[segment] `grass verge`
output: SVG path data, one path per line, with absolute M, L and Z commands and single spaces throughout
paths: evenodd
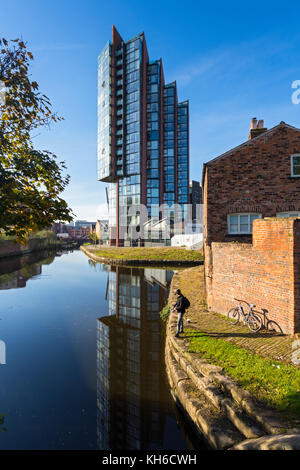
M 181 248 L 160 247 L 150 248 L 138 247 L 122 248 L 107 247 L 93 251 L 97 256 L 109 259 L 140 260 L 155 260 L 178 261 L 203 261 L 203 256 L 200 251 L 188 250 Z
M 234 345 L 220 339 L 216 339 L 204 333 L 192 331 L 186 331 L 185 336 L 190 340 L 189 351 L 194 353 L 198 353 L 210 362 L 221 366 L 226 374 L 235 380 L 240 386 L 248 391 L 261 402 L 284 413 L 287 418 L 300 418 L 300 370 L 288 364 L 264 358 L 247 350 Z

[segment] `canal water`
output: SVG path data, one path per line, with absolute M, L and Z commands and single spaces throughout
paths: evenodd
M 158 313 L 165 304 L 173 272 L 169 270 L 114 267 L 94 263 L 80 251 L 40 253 L 0 261 L 0 340 L 6 354 L 6 363 L 0 366 L 0 449 L 99 449 L 103 450 L 126 449 L 193 449 L 201 446 L 172 400 L 165 374 L 164 355 L 164 329 Z

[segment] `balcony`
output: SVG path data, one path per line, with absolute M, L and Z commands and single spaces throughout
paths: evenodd
M 117 75 L 118 76 L 122 76 L 123 75 L 123 71 L 124 70 L 121 69 L 117 70 L 116 76 Z
M 123 99 L 119 99 L 118 101 L 117 99 L 117 106 L 122 106 L 123 104 Z
M 123 111 L 124 110 L 120 109 L 118 110 L 117 111 L 117 116 L 122 116 L 123 115 Z

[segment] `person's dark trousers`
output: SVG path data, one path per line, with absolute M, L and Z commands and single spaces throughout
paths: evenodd
M 183 329 L 183 317 L 185 312 L 184 311 L 182 312 L 177 312 L 178 317 L 177 324 L 177 330 L 176 334 L 179 335 L 179 334 L 184 332 Z

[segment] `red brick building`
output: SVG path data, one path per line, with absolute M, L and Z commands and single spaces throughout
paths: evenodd
M 293 333 L 300 328 L 300 319 L 296 318 L 294 306 L 297 297 L 300 283 L 300 272 L 295 270 L 295 251 L 292 245 L 281 243 L 282 239 L 290 236 L 292 226 L 288 224 L 281 224 L 282 217 L 291 217 L 300 216 L 300 130 L 283 122 L 269 130 L 265 129 L 262 121 L 252 119 L 248 141 L 210 161 L 204 165 L 202 184 L 203 189 L 204 221 L 205 277 L 209 308 L 224 314 L 233 302 L 233 298 L 240 295 L 251 303 L 259 303 L 260 308 L 268 307 L 269 313 L 272 320 L 280 319 L 283 332 Z M 259 249 L 259 257 L 256 252 L 256 237 L 252 246 L 253 220 L 268 217 L 276 217 L 269 228 L 263 221 L 254 223 L 258 238 L 260 233 L 267 233 Z M 289 319 L 284 314 L 284 299 L 290 298 L 289 309 Z M 256 294 L 260 286 L 268 277 L 268 282 L 258 300 Z M 274 247 L 289 246 L 289 249 L 283 248 L 279 256 Z M 290 271 L 290 283 L 286 285 L 283 278 Z M 300 243 L 298 235 L 293 240 L 294 245 Z M 273 244 L 271 252 L 267 249 L 271 239 Z M 267 263 L 264 255 L 268 250 L 268 257 Z M 281 304 L 277 303 L 277 293 L 280 298 Z M 253 274 L 255 270 L 257 275 L 254 280 Z M 288 259 L 288 267 L 283 263 Z M 239 244 L 226 244 L 233 241 Z M 276 276 L 273 268 L 276 264 Z
M 252 242 L 252 221 L 256 218 L 293 215 L 300 215 L 300 129 L 288 125 L 283 122 L 269 130 L 265 129 L 262 121 L 252 120 L 249 136 L 249 140 L 237 147 L 204 164 L 202 181 L 204 212 L 204 243 L 209 246 L 212 241 L 227 241 Z

